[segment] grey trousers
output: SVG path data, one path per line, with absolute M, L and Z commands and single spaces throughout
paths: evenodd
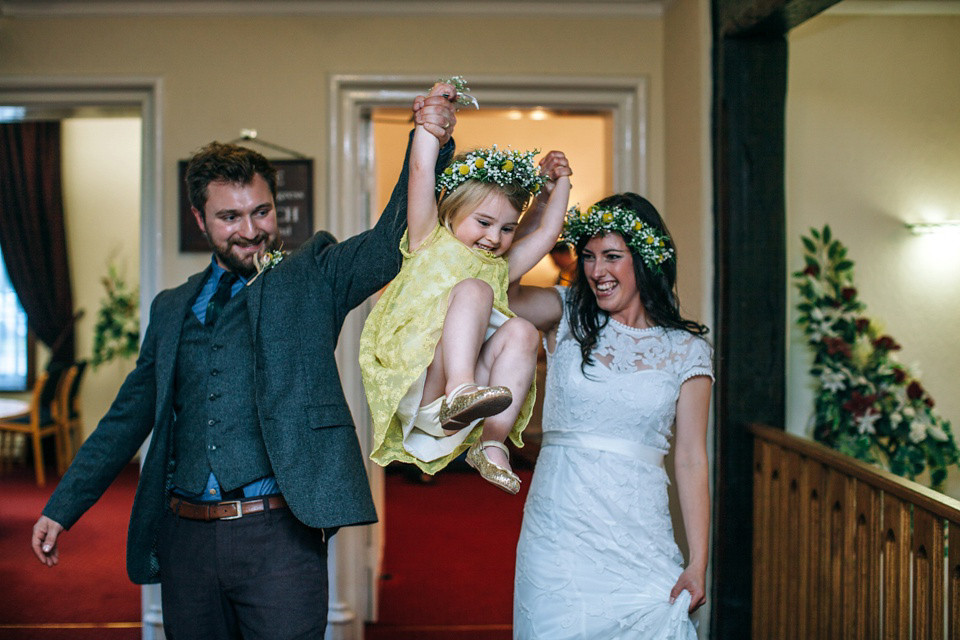
M 182 518 L 168 511 L 163 520 L 158 538 L 164 630 L 167 640 L 266 640 L 323 639 L 326 623 L 328 602 L 327 547 L 321 530 L 308 527 L 297 520 L 287 507 L 231 520 L 199 521 Z

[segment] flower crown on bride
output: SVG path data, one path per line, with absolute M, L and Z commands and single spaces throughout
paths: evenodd
M 660 272 L 660 265 L 674 257 L 674 251 L 669 245 L 667 235 L 646 223 L 632 210 L 618 206 L 603 208 L 593 205 L 583 212 L 575 204 L 566 214 L 561 240 L 574 246 L 584 237 L 590 238 L 612 232 L 617 232 L 623 237 L 624 241 L 643 261 L 648 268 L 656 272 Z

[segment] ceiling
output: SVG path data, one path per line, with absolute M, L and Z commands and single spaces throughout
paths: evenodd
M 0 15 L 171 15 L 232 14 L 263 15 L 357 14 L 453 14 L 501 12 L 579 15 L 659 15 L 666 0 L 442 0 L 170 0 L 0 0 Z

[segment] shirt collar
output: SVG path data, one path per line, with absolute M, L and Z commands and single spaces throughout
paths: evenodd
M 219 283 L 220 279 L 227 271 L 220 266 L 216 259 L 216 255 L 212 254 L 211 260 L 212 268 L 212 280 L 215 287 Z M 236 274 L 245 286 L 249 279 L 238 273 Z

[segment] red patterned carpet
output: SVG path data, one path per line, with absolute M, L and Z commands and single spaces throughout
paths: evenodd
M 520 470 L 524 485 L 520 495 L 510 496 L 485 483 L 475 471 L 449 469 L 437 475 L 433 484 L 421 484 L 403 468 L 387 473 L 386 539 L 378 623 L 367 625 L 365 636 L 368 640 L 508 640 L 511 636 L 513 568 L 524 500 L 532 473 Z M 140 588 L 127 580 L 125 568 L 126 532 L 138 474 L 136 465 L 129 466 L 94 507 L 60 540 L 61 563 L 52 570 L 38 563 L 29 548 L 31 529 L 57 481 L 51 469 L 47 488 L 37 489 L 30 467 L 19 467 L 0 476 L 0 640 L 133 640 L 141 637 Z
M 377 624 L 367 626 L 366 640 L 430 640 L 434 639 L 479 640 L 510 640 L 512 627 L 513 574 L 516 544 L 521 524 L 523 504 L 532 473 L 528 471 L 518 471 L 524 484 L 520 494 L 511 496 L 489 485 L 474 470 L 446 470 L 438 474 L 431 485 L 418 484 L 408 473 L 387 473 L 386 539 L 383 572 L 380 587 L 380 616 Z
M 60 540 L 60 564 L 51 570 L 38 562 L 29 547 L 32 528 L 57 481 L 55 471 L 48 469 L 47 488 L 35 487 L 32 467 L 19 467 L 0 476 L 0 580 L 3 596 L 0 600 L 0 639 L 83 640 L 121 640 L 141 638 L 140 588 L 127 579 L 125 567 L 125 548 L 127 527 L 138 475 L 137 465 L 130 465 L 107 491 L 104 496 L 71 530 L 64 533 Z

